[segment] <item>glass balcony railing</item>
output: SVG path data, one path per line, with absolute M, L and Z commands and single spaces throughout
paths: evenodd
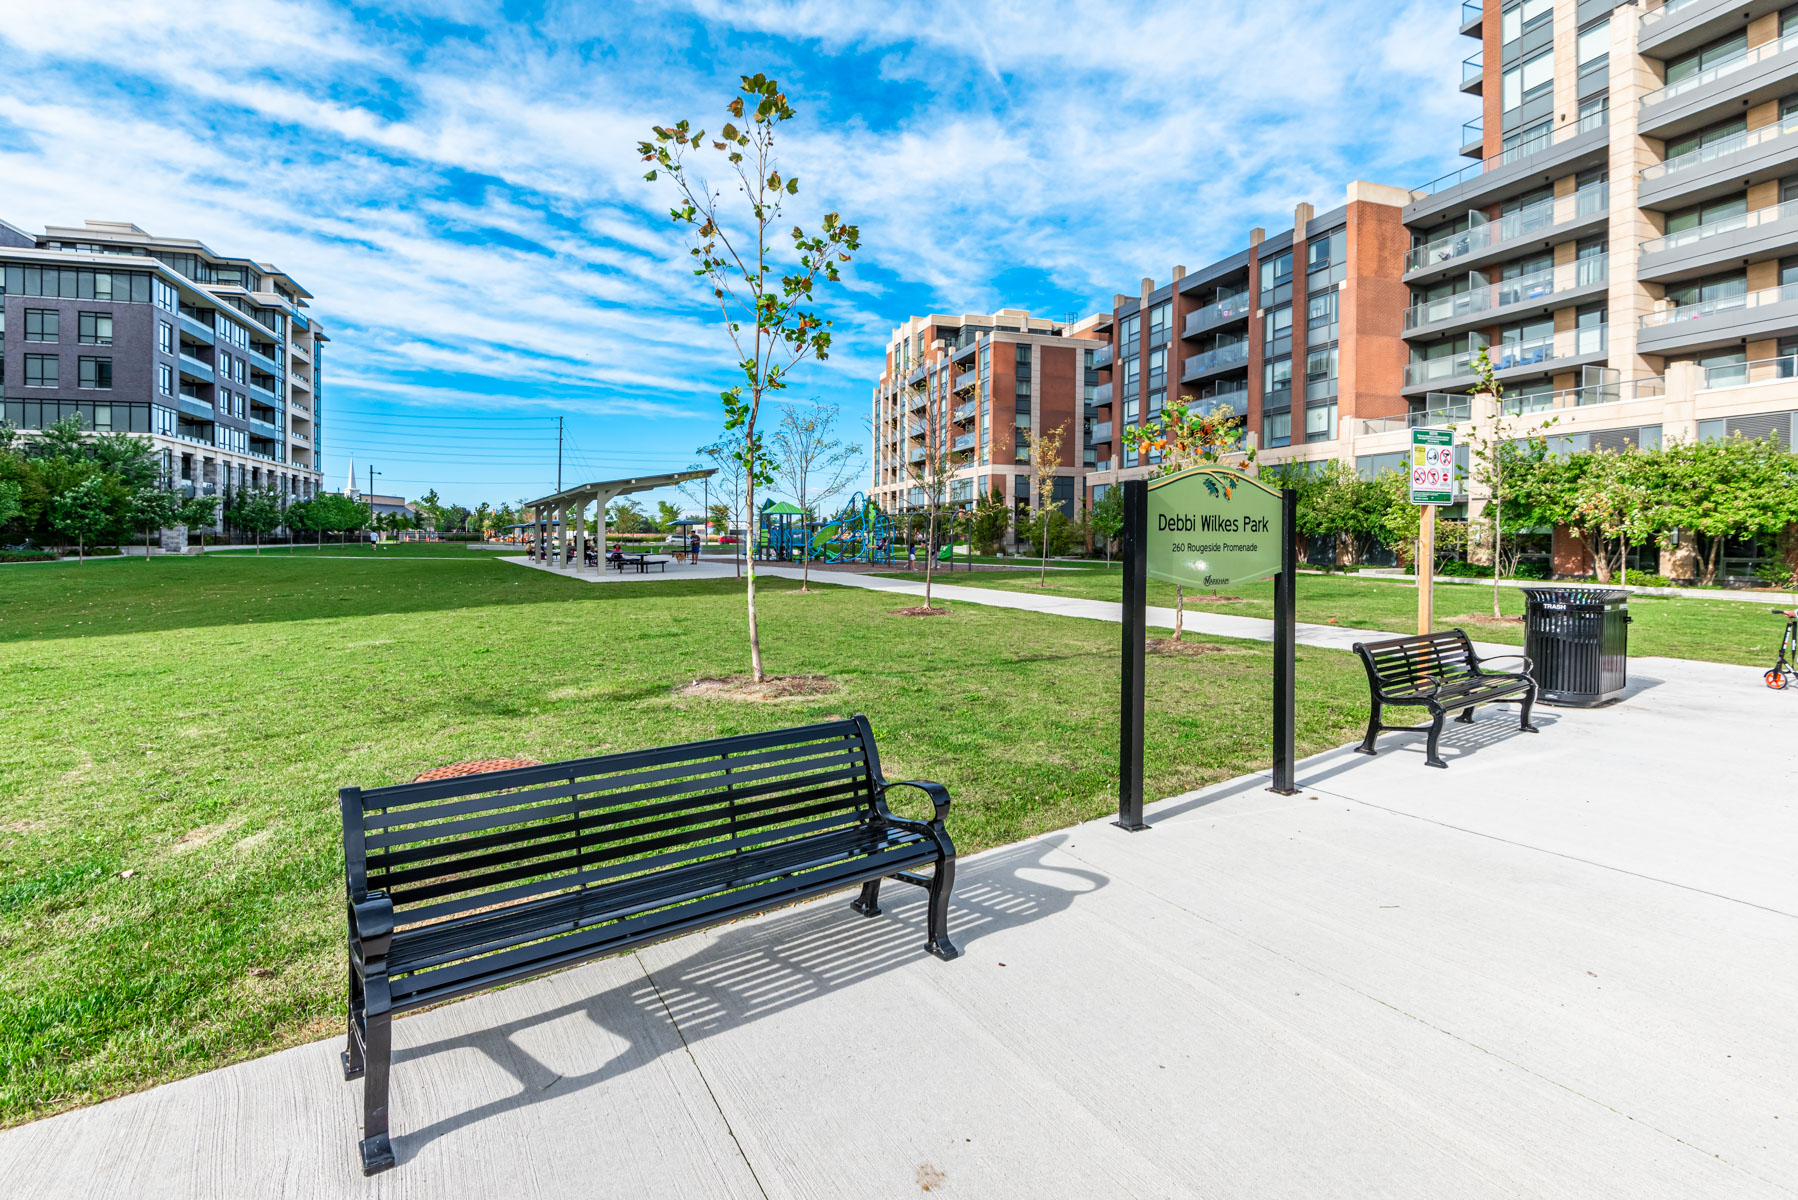
M 1112 439 L 1113 428 L 1113 422 L 1096 423 L 1093 428 L 1091 441 L 1096 445 L 1109 443 Z
M 1692 304 L 1673 306 L 1643 315 L 1640 322 L 1643 328 L 1657 327 L 1682 321 L 1700 319 L 1724 312 L 1761 307 L 1798 300 L 1798 282 L 1776 287 L 1718 297 Z
M 1640 19 L 1640 27 L 1647 28 L 1670 16 L 1694 2 L 1694 0 L 1666 0 L 1663 4 L 1644 13 Z
M 1567 196 L 1540 201 L 1491 221 L 1412 249 L 1407 255 L 1406 272 L 1413 271 L 1484 251 L 1517 239 L 1532 237 L 1561 224 L 1606 212 L 1609 206 L 1608 183 L 1594 183 Z
M 1093 353 L 1092 368 L 1097 369 L 1108 367 L 1114 362 L 1114 354 L 1112 346 L 1108 343 L 1096 348 Z
M 1483 116 L 1464 123 L 1462 130 L 1462 145 L 1467 146 L 1483 141 Z
M 1698 245 L 1718 235 L 1798 217 L 1798 199 L 1784 203 L 1723 218 L 1698 226 L 1675 232 L 1641 243 L 1639 249 L 1643 256 Z
M 1461 7 L 1461 24 L 1464 26 L 1483 19 L 1484 11 L 1482 0 L 1463 0 Z
M 959 391 L 974 387 L 977 382 L 977 370 L 968 370 L 957 375 L 953 384 L 953 390 Z
M 962 452 L 972 450 L 976 443 L 976 434 L 971 433 L 957 436 L 952 445 L 953 451 Z
M 1250 345 L 1245 341 L 1221 347 L 1186 358 L 1183 365 L 1183 375 L 1189 377 L 1246 363 Z
M 1113 385 L 1110 381 L 1094 387 L 1092 403 L 1096 406 L 1106 405 L 1111 403 L 1113 391 Z
M 1592 385 L 1584 387 L 1506 397 L 1502 402 L 1506 415 L 1522 415 L 1588 407 L 1631 400 L 1662 397 L 1665 393 L 1664 377 L 1653 376 L 1640 379 Z
M 1798 356 L 1785 356 L 1744 363 L 1712 366 L 1703 368 L 1701 389 L 1706 390 L 1740 387 L 1798 379 Z
M 956 408 L 952 414 L 952 420 L 958 423 L 973 419 L 977 410 L 977 402 L 970 401 Z
M 1598 325 L 1560 331 L 1525 341 L 1496 343 L 1487 348 L 1494 371 L 1506 371 L 1605 351 L 1608 345 L 1608 325 Z M 1472 376 L 1479 351 L 1475 349 L 1455 355 L 1407 363 L 1405 369 L 1405 386 L 1409 388 L 1446 380 Z
M 1484 173 L 1546 151 L 1570 138 L 1589 131 L 1605 127 L 1608 123 L 1608 107 L 1504 149 L 1500 153 L 1429 182 L 1414 190 L 1429 195 L 1478 177 Z
M 1221 298 L 1212 304 L 1188 314 L 1183 329 L 1185 335 L 1191 335 L 1203 328 L 1221 321 L 1230 320 L 1246 315 L 1252 307 L 1250 293 L 1246 291 L 1237 295 Z
M 185 353 L 181 353 L 178 357 L 180 371 L 209 384 L 214 382 L 214 372 L 212 367 Z
M 1734 74 L 1769 58 L 1798 48 L 1798 31 L 1739 53 L 1692 74 L 1670 83 L 1641 97 L 1640 108 L 1646 114 L 1650 109 Z
M 1534 301 L 1606 281 L 1608 277 L 1608 255 L 1598 255 L 1511 279 L 1501 280 L 1480 288 L 1423 302 L 1407 310 L 1405 324 L 1406 330 Z
M 1472 82 L 1483 77 L 1483 49 L 1463 60 L 1462 81 L 1463 87 Z

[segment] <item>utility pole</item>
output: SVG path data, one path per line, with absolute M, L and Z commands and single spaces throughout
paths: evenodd
M 559 415 L 558 420 L 557 481 L 557 493 L 562 490 L 563 431 L 565 418 Z

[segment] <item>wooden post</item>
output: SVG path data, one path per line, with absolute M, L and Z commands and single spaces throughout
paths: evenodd
M 1433 632 L 1433 567 L 1436 506 L 1424 504 L 1420 516 L 1420 531 L 1417 560 L 1418 609 L 1418 635 L 1427 635 Z

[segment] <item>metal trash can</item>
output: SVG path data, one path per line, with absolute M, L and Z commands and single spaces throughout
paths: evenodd
M 1625 689 L 1627 673 L 1628 592 L 1618 589 L 1586 587 L 1536 587 L 1522 589 L 1526 599 L 1525 653 L 1530 659 L 1540 701 L 1557 706 L 1591 707 L 1620 697 Z

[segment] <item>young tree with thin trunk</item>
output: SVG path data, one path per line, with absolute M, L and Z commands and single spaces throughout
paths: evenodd
M 785 488 L 806 515 L 802 520 L 802 593 L 809 592 L 810 535 L 809 520 L 814 512 L 846 489 L 854 477 L 859 448 L 834 436 L 839 411 L 836 405 L 817 405 L 805 408 L 788 405 L 771 440 L 780 465 L 775 469 Z
M 130 522 L 143 531 L 145 558 L 147 564 L 150 554 L 150 530 L 168 527 L 173 524 L 177 506 L 176 497 L 164 488 L 155 486 L 137 488 L 130 497 Z
M 230 521 L 241 529 L 254 534 L 257 554 L 259 555 L 261 538 L 281 525 L 282 511 L 278 494 L 270 489 L 245 489 L 238 492 L 227 514 Z
M 96 473 L 74 486 L 53 497 L 51 505 L 51 524 L 56 531 L 78 542 L 78 563 L 84 563 L 86 542 L 96 539 L 112 519 L 103 476 Z
M 1053 500 L 1053 487 L 1061 461 L 1061 451 L 1067 426 L 1065 422 L 1052 429 L 1029 439 L 1029 447 L 1038 530 L 1039 572 L 1039 587 L 1046 587 L 1046 561 L 1049 553 L 1048 536 L 1049 518 Z
M 946 504 L 952 475 L 959 465 L 948 430 L 938 428 L 937 423 L 927 421 L 922 444 L 923 458 L 917 463 L 908 465 L 913 481 L 924 494 L 926 512 L 925 565 L 925 610 L 933 609 L 932 593 L 936 535 L 939 518 Z
M 807 358 L 826 359 L 831 345 L 830 323 L 808 309 L 818 280 L 839 281 L 839 267 L 859 245 L 859 230 L 832 211 L 822 215 L 820 235 L 808 236 L 797 223 L 790 228 L 791 248 L 784 256 L 777 251 L 785 197 L 798 194 L 798 178 L 782 174 L 775 153 L 778 128 L 797 114 L 776 82 L 761 74 L 741 77 L 739 92 L 727 105 L 730 117 L 714 139 L 685 120 L 652 128 L 653 140 L 638 143 L 642 160 L 654 164 L 644 178 L 653 181 L 666 172 L 680 199 L 669 215 L 689 232 L 695 274 L 706 282 L 719 308 L 744 379 L 722 393 L 727 431 L 743 431 L 741 458 L 746 478 L 744 510 L 753 520 L 756 488 L 773 481 L 758 425 L 763 399 L 786 388 L 788 374 Z M 689 160 L 708 151 L 721 155 L 729 185 L 747 211 L 725 219 L 726 192 L 708 181 Z M 747 567 L 747 618 L 753 682 L 765 681 L 756 615 L 753 557 Z M 787 259 L 777 275 L 776 257 Z

